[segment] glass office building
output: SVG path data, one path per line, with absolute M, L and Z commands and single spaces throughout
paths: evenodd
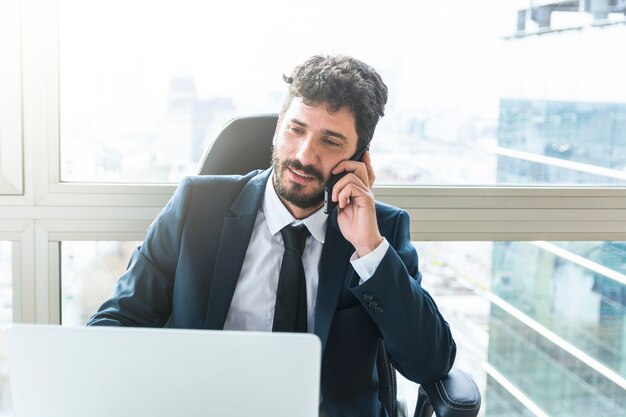
M 485 403 L 487 416 L 613 416 L 626 415 L 626 242 L 507 242 L 494 244 L 491 290 L 493 295 L 489 321 L 488 365 L 495 371 L 488 376 Z M 626 96 L 619 84 L 622 78 L 610 57 L 582 64 L 580 57 L 595 57 L 594 48 L 619 54 L 626 38 L 626 26 L 610 21 L 613 12 L 624 14 L 626 4 L 622 2 L 553 2 L 534 2 L 534 6 L 519 12 L 518 33 L 504 41 L 523 56 L 523 66 L 528 69 L 523 80 L 515 70 L 508 72 L 512 95 L 501 98 L 498 126 L 498 148 L 508 150 L 498 155 L 497 174 L 499 184 L 562 184 L 607 187 L 624 184 L 626 169 Z M 579 23 L 553 30 L 549 20 L 559 12 L 566 12 Z M 515 400 L 498 380 L 504 380 L 520 391 L 522 401 Z M 532 69 L 557 60 L 560 64 L 557 70 L 536 72 Z M 597 77 L 605 78 L 603 84 L 616 86 L 596 95 Z M 537 86 L 552 96 L 542 100 L 536 93 Z M 534 20 L 535 28 L 529 31 L 526 26 L 529 20 Z
M 500 301 L 492 304 L 490 316 L 488 363 L 549 416 L 625 415 L 626 411 L 626 396 L 623 385 L 626 374 L 626 242 L 539 242 L 533 243 L 510 242 L 493 244 L 492 292 Z M 591 184 L 609 186 L 622 183 L 626 165 L 626 105 L 617 103 L 575 102 L 503 99 L 501 103 L 498 136 L 499 147 L 532 153 L 534 160 L 498 156 L 498 184 Z M 502 393 L 502 385 L 488 377 L 485 403 L 487 416 L 528 415 L 528 410 Z M 537 156 L 544 156 L 546 160 L 538 160 Z M 568 165 L 561 161 L 576 163 Z
M 534 244 L 514 242 L 494 244 L 492 292 L 499 299 L 492 303 L 490 317 L 488 363 L 549 416 L 623 415 L 626 410 L 626 396 L 620 382 L 626 371 L 625 351 L 626 347 L 625 321 L 626 269 L 626 245 L 622 242 L 570 242 Z M 500 383 L 489 378 L 486 393 L 486 415 L 493 416 L 526 415 L 516 403 L 510 396 L 502 398 Z M 607 274 L 592 270 L 600 264 L 615 273 Z

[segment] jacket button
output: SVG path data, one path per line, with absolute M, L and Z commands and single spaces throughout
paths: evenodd
M 382 313 L 384 311 L 383 308 L 377 305 L 374 307 L 374 311 L 378 313 Z
M 363 297 L 365 301 L 369 301 L 373 300 L 373 295 L 369 293 L 365 293 L 363 296 Z
M 368 304 L 370 308 L 374 308 L 378 306 L 378 303 L 375 301 L 369 301 Z

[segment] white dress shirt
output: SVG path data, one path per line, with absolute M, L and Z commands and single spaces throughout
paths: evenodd
M 279 275 L 284 249 L 283 239 L 280 230 L 287 225 L 306 225 L 311 235 L 307 239 L 302 258 L 305 274 L 307 294 L 307 313 L 308 333 L 314 330 L 315 309 L 319 276 L 318 266 L 324 242 L 328 215 L 324 213 L 322 208 L 303 220 L 295 219 L 280 200 L 273 187 L 272 174 L 267 183 L 261 207 L 257 214 L 254 227 L 236 287 L 225 322 L 224 330 L 272 331 Z M 363 282 L 372 276 L 387 251 L 389 244 L 384 238 L 377 249 L 360 259 L 355 252 L 350 260 L 353 267 Z

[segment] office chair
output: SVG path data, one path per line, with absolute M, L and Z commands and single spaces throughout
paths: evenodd
M 256 169 L 267 169 L 271 164 L 271 146 L 278 118 L 278 114 L 259 114 L 234 118 L 225 124 L 212 138 L 200 163 L 198 175 L 245 174 Z M 421 385 L 418 390 L 418 397 L 414 417 L 431 417 L 434 412 L 437 417 L 475 417 L 480 409 L 481 398 L 477 385 L 469 375 L 462 371 L 454 369 L 447 376 L 432 383 Z M 379 378 L 379 399 L 390 417 L 400 417 L 397 398 L 396 372 L 391 363 L 381 338 L 378 345 L 377 366 Z

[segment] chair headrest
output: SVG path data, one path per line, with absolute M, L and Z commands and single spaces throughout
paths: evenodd
M 237 117 L 230 120 L 218 130 L 211 140 L 201 160 L 198 171 L 198 175 L 216 175 L 245 174 L 256 169 L 265 169 L 271 166 L 271 146 L 278 118 L 278 114 L 272 113 L 270 114 L 260 114 Z

